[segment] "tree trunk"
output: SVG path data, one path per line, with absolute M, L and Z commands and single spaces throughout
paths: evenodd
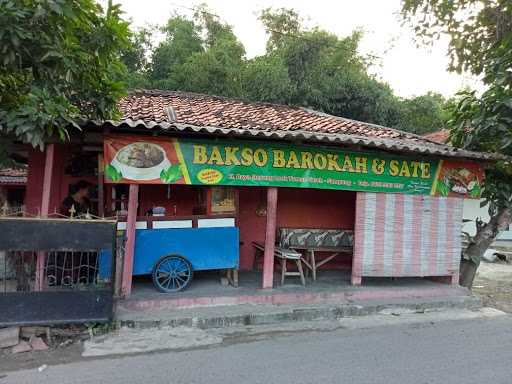
M 479 266 L 470 260 L 463 259 L 461 260 L 460 271 L 459 284 L 470 289 L 471 289 L 478 267 Z
M 488 223 L 477 229 L 477 232 L 470 243 L 467 248 L 463 253 L 463 259 L 461 264 L 459 284 L 470 289 L 471 289 L 481 258 L 485 252 L 494 241 L 498 234 L 507 228 L 511 222 L 511 211 L 507 208 L 501 208 L 495 215 L 491 217 Z

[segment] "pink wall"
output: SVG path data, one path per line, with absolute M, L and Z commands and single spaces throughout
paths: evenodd
M 278 227 L 353 229 L 355 217 L 355 200 L 356 194 L 352 192 L 310 189 L 288 188 L 279 188 L 278 196 L 277 219 Z M 266 189 L 257 187 L 239 188 L 239 220 L 241 245 L 240 250 L 240 268 L 244 270 L 252 269 L 254 258 L 254 250 L 252 246 L 252 241 L 264 242 L 266 216 L 257 216 L 256 211 L 266 206 Z M 344 258 L 337 258 L 337 263 L 332 263 L 325 267 L 343 267 L 350 268 L 351 262 L 351 256 L 349 255 Z
M 292 188 L 279 188 L 278 198 L 277 219 L 277 227 L 287 227 L 349 229 L 354 229 L 355 203 L 355 193 L 344 191 L 321 190 Z M 252 245 L 252 241 L 264 242 L 266 217 L 255 214 L 257 210 L 266 207 L 266 188 L 254 187 L 240 187 L 239 192 L 239 221 L 241 246 L 240 251 L 240 269 L 249 270 L 253 268 L 254 251 Z M 165 206 L 168 215 L 174 215 L 174 205 L 176 205 L 176 215 L 192 215 L 194 207 L 198 206 L 198 187 L 190 186 L 171 186 L 170 199 L 167 195 L 167 186 L 155 185 L 143 185 L 140 189 L 140 194 L 138 214 L 143 216 L 146 211 L 154 206 Z M 40 208 L 44 173 L 44 153 L 36 150 L 31 150 L 29 157 L 29 169 L 27 185 L 26 204 L 28 211 L 33 214 L 37 214 Z M 54 174 L 54 181 L 52 185 L 50 211 L 58 210 L 61 202 L 66 197 L 70 185 L 83 178 L 73 178 L 64 174 L 64 165 L 68 156 L 64 146 L 56 146 L 56 156 Z M 351 259 L 350 254 L 344 260 L 337 258 L 337 263 L 328 265 L 325 267 L 350 267 Z M 95 178 L 85 178 L 95 184 Z
M 166 208 L 166 215 L 174 215 L 174 205 L 176 205 L 176 215 L 193 215 L 193 208 L 198 205 L 198 187 L 181 185 L 179 186 L 170 186 L 170 194 L 168 198 L 168 186 L 158 185 L 141 185 L 139 193 L 139 204 L 138 215 L 142 216 L 145 215 L 148 210 L 156 206 L 161 206 Z
M 32 147 L 29 151 L 28 164 L 27 189 L 25 203 L 27 212 L 32 215 L 36 215 L 40 213 L 43 189 L 43 184 L 46 153 Z M 55 145 L 54 157 L 54 164 L 52 172 L 52 182 L 50 194 L 50 201 L 49 212 L 52 213 L 58 209 L 63 198 L 61 194 L 61 189 L 64 182 L 64 166 L 66 159 L 65 147 L 62 145 Z
M 41 206 L 41 202 L 43 182 L 45 158 L 44 152 L 31 148 L 29 149 L 28 164 L 28 168 L 27 185 L 25 201 L 26 210 L 30 214 L 35 215 L 39 213 Z
M 52 173 L 51 197 L 50 201 L 49 212 L 52 213 L 59 210 L 62 201 L 68 194 L 69 190 L 69 186 L 80 180 L 86 180 L 94 184 L 98 183 L 96 177 L 73 177 L 65 174 L 65 169 L 69 156 L 67 146 L 56 144 L 55 149 L 54 167 Z M 42 195 L 45 163 L 45 153 L 39 150 L 31 148 L 29 151 L 27 185 L 25 201 L 26 209 L 29 214 L 35 215 L 40 213 Z
M 452 276 L 454 281 L 458 281 L 461 246 L 460 238 L 462 222 L 463 199 L 415 195 L 358 192 L 357 197 L 357 218 L 352 276 L 357 281 L 363 276 L 390 276 L 394 277 L 409 276 L 421 277 L 426 276 Z

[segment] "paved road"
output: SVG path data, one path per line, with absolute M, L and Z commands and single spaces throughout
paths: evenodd
M 212 347 L 193 351 L 157 353 L 112 359 L 86 360 L 76 363 L 50 367 L 41 373 L 32 370 L 13 372 L 0 379 L 0 384 L 23 383 L 123 383 L 177 384 L 182 383 L 235 384 L 310 383 L 432 384 L 436 383 L 463 384 L 479 383 L 512 384 L 512 364 L 510 358 L 512 350 L 512 317 L 503 316 L 492 319 L 482 319 L 374 327 L 366 329 L 342 329 L 326 332 L 313 332 L 284 336 L 275 335 L 265 340 Z

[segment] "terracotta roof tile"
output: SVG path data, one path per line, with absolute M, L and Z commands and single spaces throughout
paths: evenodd
M 439 143 L 444 144 L 448 143 L 449 139 L 449 130 L 445 129 L 438 131 L 427 134 L 426 133 L 423 137 L 432 141 Z
M 122 118 L 116 121 L 88 121 L 98 126 L 110 125 L 114 127 L 127 126 L 133 129 L 158 129 L 249 137 L 288 139 L 292 138 L 310 142 L 319 142 L 340 143 L 395 151 L 477 159 L 484 160 L 501 158 L 499 155 L 462 150 L 421 136 L 374 124 L 334 116 L 300 107 L 263 103 L 248 102 L 243 100 L 199 94 L 171 91 L 145 90 L 136 90 L 118 102 Z M 171 120 L 169 114 L 175 115 Z M 168 110 L 172 107 L 172 113 Z
M 27 171 L 26 167 L 22 168 L 6 168 L 0 169 L 0 185 L 13 184 L 25 184 L 27 181 Z
M 396 138 L 415 140 L 421 140 L 418 136 L 384 127 L 350 120 L 296 107 L 272 104 L 247 102 L 242 100 L 198 94 L 167 91 L 136 91 L 119 101 L 119 105 L 123 120 L 136 120 L 153 121 L 158 123 L 171 122 L 167 114 L 166 108 L 170 106 L 174 109 L 177 118 L 175 123 L 189 124 L 197 126 L 213 126 L 221 128 L 233 128 L 279 130 L 301 130 L 319 133 L 338 133 L 377 137 Z
M 26 177 L 27 175 L 27 169 L 25 168 L 2 168 L 4 169 L 0 169 L 0 176 L 11 177 Z

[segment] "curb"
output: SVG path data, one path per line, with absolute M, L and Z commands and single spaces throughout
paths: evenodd
M 334 320 L 346 317 L 352 317 L 374 315 L 386 311 L 396 312 L 398 314 L 406 312 L 414 312 L 419 313 L 429 311 L 439 311 L 447 309 L 466 309 L 475 310 L 482 307 L 481 300 L 473 296 L 457 296 L 451 297 L 417 300 L 404 300 L 370 301 L 323 305 L 319 306 L 270 306 L 253 305 L 239 313 L 233 313 L 233 306 L 225 307 L 224 315 L 209 314 L 208 308 L 197 310 L 195 314 L 180 316 L 179 310 L 169 316 L 164 316 L 157 318 L 159 312 L 155 312 L 155 318 L 145 319 L 117 319 L 118 325 L 134 328 L 178 327 L 182 326 L 202 329 L 223 328 L 238 326 L 266 325 L 287 322 Z M 219 307 L 215 307 L 218 313 Z

